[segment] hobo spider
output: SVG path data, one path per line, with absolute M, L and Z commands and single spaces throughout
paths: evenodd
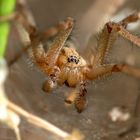
M 69 87 L 76 87 L 78 84 L 80 88 L 77 94 L 74 103 L 75 107 L 80 114 L 83 111 L 87 104 L 86 97 L 87 92 L 86 87 L 86 83 L 90 80 L 94 80 L 105 75 L 111 74 L 113 72 L 121 72 L 140 78 L 140 70 L 129 65 L 124 63 L 122 64 L 104 64 L 104 60 L 107 50 L 111 48 L 118 36 L 121 36 L 130 41 L 134 43 L 135 45 L 140 46 L 140 39 L 130 33 L 126 29 L 128 24 L 136 21 L 140 19 L 140 13 L 134 13 L 117 23 L 111 22 L 106 23 L 102 31 L 99 36 L 97 51 L 95 54 L 90 56 L 89 60 L 85 60 L 82 56 L 80 56 L 74 47 L 73 48 L 74 44 L 68 42 L 67 40 L 73 28 L 74 24 L 74 20 L 70 17 L 61 23 L 43 32 L 38 32 L 35 26 L 30 24 L 27 19 L 21 18 L 18 19 L 19 22 L 18 27 L 20 26 L 19 31 L 22 40 L 25 45 L 31 48 L 30 55 L 33 61 L 39 68 L 48 78 L 43 85 L 43 91 L 49 92 L 58 85 L 62 85 L 64 84 Z M 44 47 L 44 41 L 50 37 L 54 36 L 54 39 L 50 45 L 48 50 L 46 51 Z M 28 39 L 23 36 L 23 31 L 28 37 Z M 70 99 L 65 102 L 71 103 Z

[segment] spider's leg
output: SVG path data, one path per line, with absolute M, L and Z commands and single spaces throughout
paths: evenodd
M 93 67 L 96 66 L 103 64 L 104 58 L 109 48 L 112 46 L 116 39 L 117 39 L 118 35 L 120 35 L 127 39 L 131 41 L 135 44 L 139 46 L 140 46 L 140 39 L 137 37 L 131 34 L 125 29 L 129 23 L 131 23 L 135 22 L 140 19 L 140 13 L 135 13 L 125 18 L 119 22 L 118 23 L 110 22 L 106 23 L 102 31 L 99 35 L 99 39 L 97 45 L 97 52 L 94 57 L 93 66 Z
M 126 64 L 110 64 L 106 65 L 103 65 L 96 68 L 86 70 L 85 73 L 88 79 L 92 80 L 95 79 L 99 78 L 108 74 L 111 74 L 113 72 L 122 72 L 135 77 L 138 78 L 140 78 L 140 69 L 136 68 L 133 67 Z
M 42 41 L 49 39 L 50 37 L 54 37 L 55 36 L 62 30 L 66 29 L 68 26 L 68 24 L 66 23 L 68 23 L 70 18 L 68 18 L 65 20 L 60 22 L 54 26 L 49 28 L 46 30 L 40 33 L 41 38 L 41 42 Z
M 24 26 L 30 35 L 31 37 L 31 33 L 30 31 L 32 27 L 33 29 L 33 26 L 36 30 L 37 32 L 36 25 L 36 24 L 33 16 L 31 12 L 27 6 L 26 2 L 22 0 L 18 0 L 17 9 L 18 13 L 20 14 L 18 18 L 17 16 L 18 22 L 19 22 Z M 67 27 L 67 23 L 66 25 L 67 19 L 64 21 L 62 21 L 56 25 L 52 27 L 51 27 L 45 31 L 41 32 L 38 32 L 37 34 L 38 38 L 42 39 L 41 40 L 41 41 L 45 39 L 46 40 L 50 37 L 55 36 L 60 30 L 68 28 Z
M 99 35 L 99 39 L 97 43 L 97 50 L 94 57 L 92 66 L 95 67 L 99 65 L 102 65 L 104 60 L 104 58 L 108 50 L 109 49 L 111 48 L 117 37 L 117 33 L 116 35 L 114 31 L 110 32 L 108 30 L 107 26 L 105 25 L 102 31 Z
M 39 48 L 33 45 L 32 48 L 36 62 L 40 67 L 41 69 L 45 69 L 45 72 L 47 74 L 51 74 L 51 71 L 56 64 L 56 62 L 61 50 L 70 34 L 72 30 L 73 26 L 73 19 L 71 18 L 67 18 L 67 23 L 66 21 L 67 28 L 60 31 L 50 46 L 47 52 L 43 51 L 43 47 L 41 50 L 41 55 L 40 55 L 38 50 Z M 44 67 L 45 65 L 45 68 Z
M 64 28 L 61 27 L 61 29 L 59 33 L 56 36 L 50 47 L 46 53 L 44 49 L 43 44 L 41 41 L 42 37 L 38 31 L 30 32 L 30 22 L 25 22 L 27 24 L 21 24 L 24 23 L 24 22 L 20 22 L 20 20 L 18 20 L 19 24 L 17 22 L 17 28 L 22 41 L 25 46 L 29 46 L 31 49 L 31 54 L 33 61 L 40 69 L 42 71 L 49 76 L 49 79 L 44 82 L 43 88 L 45 91 L 49 91 L 56 86 L 56 82 L 59 71 L 59 68 L 55 66 L 56 62 L 62 47 L 63 47 L 64 44 L 72 30 L 73 26 L 73 19 L 71 18 L 67 18 L 63 24 L 62 23 L 61 26 L 63 25 Z M 25 15 L 24 15 L 22 19 L 23 21 L 27 19 L 25 18 L 26 19 L 23 18 L 27 16 Z M 28 13 L 26 12 L 22 12 L 25 14 Z
M 49 91 L 53 88 L 56 87 L 57 83 L 57 78 L 59 74 L 59 69 L 56 65 L 56 62 L 61 50 L 64 45 L 64 44 L 69 36 L 72 30 L 73 24 L 73 20 L 70 18 L 68 18 L 66 24 L 67 24 L 67 28 L 60 31 L 54 40 L 47 52 L 47 54 L 45 51 L 41 43 L 37 45 L 33 45 L 32 48 L 33 53 L 35 60 L 36 63 L 44 73 L 48 75 L 50 79 L 45 81 L 45 83 L 43 85 L 43 90 L 48 91 Z
M 86 95 L 87 93 L 86 86 L 85 82 L 81 82 L 80 85 L 80 91 L 78 93 L 77 97 L 76 97 L 74 102 L 75 108 L 76 108 L 78 113 L 81 113 L 85 108 L 87 104 Z
M 27 31 L 29 36 L 32 34 L 35 34 L 37 31 L 37 29 L 35 21 L 32 14 L 27 5 L 26 1 L 20 0 L 17 1 L 17 5 L 16 12 L 17 14 L 15 18 L 16 24 L 21 24 L 25 29 Z
M 30 11 L 27 6 L 25 1 L 19 0 L 17 2 L 17 7 L 13 17 L 15 25 L 16 25 L 16 28 L 18 32 L 19 36 L 20 39 L 22 44 L 23 44 L 24 48 L 21 48 L 21 51 L 20 51 L 15 55 L 13 59 L 8 62 L 9 67 L 10 66 L 15 62 L 22 56 L 23 52 L 26 52 L 28 48 L 30 48 L 32 42 L 30 36 L 34 34 L 36 34 L 37 31 L 35 22 Z
M 26 8 L 22 8 L 23 10 L 21 10 L 22 16 L 21 20 L 20 17 L 18 21 L 23 21 L 18 24 L 18 29 L 20 37 L 24 45 L 32 47 L 33 57 L 36 61 L 37 65 L 39 65 L 42 70 L 43 68 L 43 70 L 47 68 L 53 67 L 55 64 L 62 47 L 63 47 L 64 44 L 72 30 L 73 24 L 73 19 L 71 18 L 67 18 L 63 24 L 61 24 L 61 29 L 60 31 L 54 40 L 49 49 L 47 53 L 45 53 L 45 51 L 43 47 L 43 45 L 40 41 L 40 34 L 36 31 L 32 32 L 30 31 L 30 27 L 32 27 L 29 20 L 25 20 L 27 19 L 31 19 L 27 16 L 32 14 L 27 14 L 30 12 L 24 11 L 27 8 L 22 4 L 20 4 L 20 7 L 24 7 Z
M 60 23 L 55 26 L 50 28 L 46 31 L 42 32 L 40 32 L 37 30 L 35 22 L 33 17 L 25 2 L 26 1 L 18 0 L 17 7 L 17 11 L 14 16 L 16 22 L 16 26 L 19 33 L 20 39 L 24 47 L 9 63 L 9 65 L 11 65 L 20 58 L 20 56 L 30 48 L 31 48 L 31 46 L 40 44 L 40 42 L 42 42 L 50 37 L 54 36 L 60 32 L 61 30 L 65 30 L 71 25 L 69 25 L 72 20 L 72 18 L 68 18 L 64 21 Z M 41 50 L 44 51 L 44 49 L 40 49 L 40 51 L 41 53 Z M 10 17 L 11 19 L 11 16 Z M 7 20 L 7 17 L 6 18 Z
M 59 23 L 53 27 L 51 27 L 45 31 L 41 32 L 37 31 L 36 24 L 34 20 L 33 16 L 31 12 L 28 8 L 26 2 L 22 0 L 18 0 L 17 6 L 17 10 L 19 14 L 17 15 L 16 20 L 25 28 L 28 33 L 30 37 L 30 38 L 35 37 L 37 37 L 40 41 L 48 39 L 48 38 L 56 35 L 62 30 L 67 29 L 70 23 L 70 19 L 71 21 L 74 19 L 70 18 L 67 18 L 66 20 Z
M 108 22 L 108 27 L 112 30 L 114 31 L 121 36 L 130 41 L 136 45 L 140 47 L 140 38 L 139 38 L 136 36 L 127 31 L 123 26 L 118 23 L 116 23 L 110 22 L 109 24 Z
M 39 44 L 39 42 L 41 42 L 45 41 L 51 37 L 55 36 L 59 32 L 61 31 L 59 30 L 66 29 L 67 27 L 67 19 L 64 21 L 48 29 L 47 30 L 47 31 L 42 32 L 38 32 L 36 26 L 31 25 L 31 23 L 27 21 L 29 20 L 22 18 L 24 17 L 20 15 L 17 19 L 19 19 L 16 21 L 18 21 L 16 25 L 20 36 L 20 39 L 22 43 L 24 46 L 24 47 L 14 58 L 14 59 L 9 62 L 9 65 L 11 65 L 20 58 L 22 54 L 28 50 L 29 50 L 29 57 L 30 55 L 30 54 L 34 54 L 28 49 L 32 47 L 31 46 L 35 45 L 36 44 L 34 43 Z M 40 53 L 42 49 L 43 52 L 44 51 L 43 47 L 41 50 L 40 48 Z M 34 61 L 33 58 L 35 57 L 30 57 L 32 60 L 33 61 Z M 29 13 L 28 16 L 31 16 L 31 13 L 27 12 Z M 34 17 L 31 17 L 27 19 L 33 18 Z M 25 18 L 25 13 L 24 16 Z
M 133 23 L 139 20 L 140 18 L 140 13 L 139 12 L 135 12 L 137 13 L 134 13 L 128 16 L 119 22 L 119 24 L 123 26 L 127 26 L 128 24 Z

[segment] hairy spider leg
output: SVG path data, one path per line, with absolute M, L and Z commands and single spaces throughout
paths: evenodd
M 93 64 L 93 66 L 95 65 L 95 67 L 93 67 L 92 68 L 86 71 L 86 74 L 89 79 L 95 79 L 104 75 L 114 72 L 121 72 L 134 76 L 138 78 L 140 78 L 140 70 L 131 66 L 130 66 L 126 64 L 115 64 L 103 65 L 104 56 L 105 56 L 107 49 L 111 47 L 116 39 L 117 36 L 115 35 L 122 35 L 122 37 L 126 38 L 130 41 L 134 43 L 139 46 L 140 46 L 140 39 L 137 37 L 128 32 L 125 28 L 127 25 L 128 24 L 136 21 L 140 18 L 139 13 L 135 13 L 131 15 L 124 19 L 118 23 L 108 22 L 105 26 L 100 36 L 100 37 L 104 37 L 100 39 L 98 43 L 99 44 L 98 49 L 97 55 L 95 56 L 95 60 Z M 114 38 L 115 36 L 115 40 Z

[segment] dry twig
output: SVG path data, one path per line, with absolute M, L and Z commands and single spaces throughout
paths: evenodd
M 8 103 L 8 108 L 15 112 L 26 119 L 29 122 L 36 126 L 44 129 L 51 132 L 56 135 L 64 139 L 71 140 L 80 140 L 84 137 L 77 132 L 77 130 L 75 133 L 75 131 L 71 134 L 68 133 L 55 126 L 47 121 L 44 120 L 26 111 L 20 107 L 16 105 L 10 101 Z

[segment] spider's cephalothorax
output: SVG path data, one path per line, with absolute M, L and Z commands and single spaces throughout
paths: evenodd
M 77 93 L 77 95 L 74 100 L 75 106 L 78 112 L 82 112 L 86 105 L 86 92 L 87 94 L 86 85 L 86 81 L 96 79 L 110 73 L 115 72 L 123 72 L 140 78 L 140 70 L 126 64 L 104 64 L 104 58 L 108 49 L 111 47 L 119 35 L 129 40 L 138 46 L 140 46 L 140 40 L 138 37 L 131 34 L 126 30 L 127 25 L 140 19 L 140 13 L 136 13 L 127 17 L 121 21 L 117 23 L 111 22 L 106 23 L 102 31 L 99 35 L 99 39 L 97 45 L 97 49 L 95 53 L 89 56 L 88 60 L 86 60 L 78 54 L 76 50 L 72 46 L 67 47 L 67 40 L 73 28 L 73 18 L 68 18 L 63 22 L 40 35 L 39 37 L 33 32 L 28 31 L 28 27 L 27 30 L 29 34 L 29 39 L 31 35 L 36 38 L 30 40 L 30 46 L 32 46 L 32 56 L 33 62 L 37 64 L 37 65 L 48 77 L 43 86 L 43 89 L 48 92 L 54 88 L 58 85 L 62 85 L 65 84 L 70 87 L 74 87 L 79 84 L 80 89 Z M 54 36 L 52 35 L 57 34 L 49 48 L 47 52 L 45 50 L 41 41 L 41 37 L 43 36 L 43 40 L 49 36 Z M 29 27 L 30 29 L 30 24 Z
M 60 70 L 60 73 L 58 78 L 58 82 L 61 86 L 64 82 L 67 86 L 74 87 L 79 83 L 85 79 L 85 76 L 83 74 L 83 67 L 85 67 L 87 65 L 85 60 L 76 52 L 74 48 L 70 48 L 64 47 L 63 48 L 58 58 L 57 63 L 56 63 Z

